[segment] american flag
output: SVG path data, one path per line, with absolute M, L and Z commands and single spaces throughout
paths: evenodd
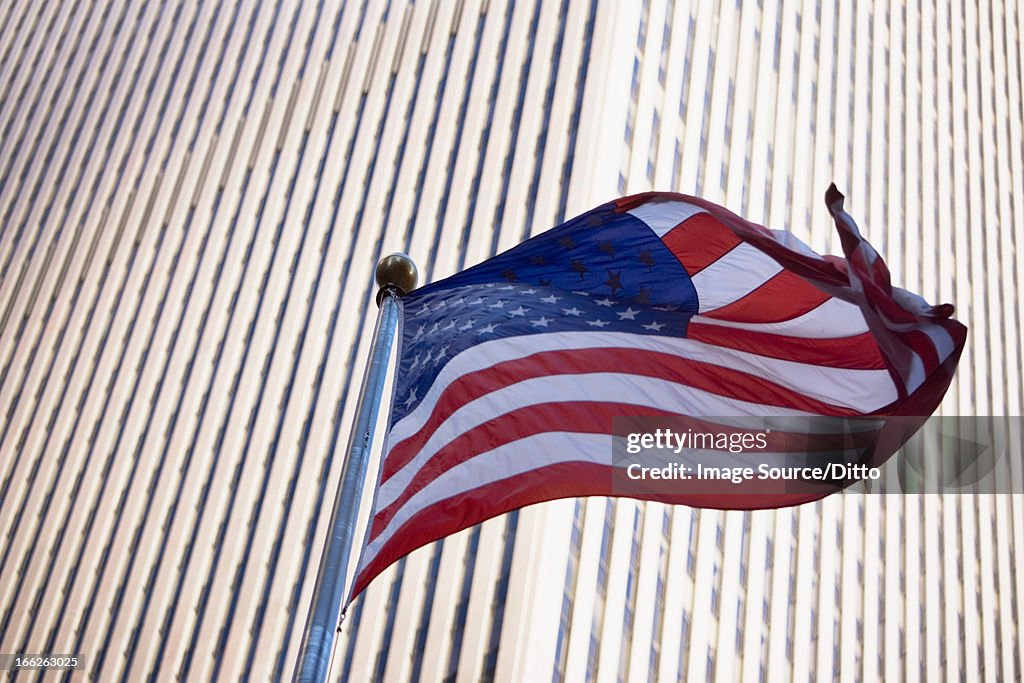
M 629 415 L 744 416 L 851 416 L 930 415 L 945 392 L 964 343 L 967 328 L 950 318 L 952 306 L 931 306 L 918 296 L 891 286 L 885 265 L 842 209 L 843 196 L 832 186 L 826 197 L 847 257 L 820 256 L 789 233 L 757 226 L 710 202 L 680 194 L 646 193 L 607 203 L 461 273 L 404 296 L 398 363 L 387 438 L 369 523 L 352 595 L 398 558 L 427 543 L 513 509 L 562 497 L 622 494 L 612 486 L 612 418 Z M 626 495 L 692 505 L 746 508 L 797 504 L 810 499 L 805 493 L 726 501 L 682 488 L 675 494 L 633 492 Z

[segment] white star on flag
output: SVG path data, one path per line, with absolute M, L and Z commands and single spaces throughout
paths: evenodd
M 439 349 L 437 354 L 434 358 L 435 364 L 442 359 L 447 356 L 447 350 L 451 344 L 446 344 Z
M 417 399 L 417 392 L 414 386 L 410 391 L 409 395 L 404 402 L 404 407 L 409 408 Z

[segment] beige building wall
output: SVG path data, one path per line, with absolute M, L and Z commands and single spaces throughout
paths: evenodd
M 941 408 L 945 414 L 1022 414 L 1021 300 L 1024 188 L 1023 12 L 1018 2 L 897 2 L 505 0 L 49 2 L 9 1 L 0 13 L 0 652 L 81 652 L 95 680 L 280 679 L 293 670 L 373 322 L 372 266 L 385 252 L 408 251 L 429 281 L 444 277 L 612 197 L 654 188 L 699 194 L 769 227 L 787 227 L 821 253 L 839 251 L 822 197 L 832 180 L 899 283 L 935 302 L 952 302 L 971 331 L 957 378 Z M 800 508 L 744 514 L 599 499 L 557 501 L 494 520 L 415 553 L 382 575 L 350 610 L 334 658 L 334 680 L 671 681 L 738 680 L 1017 680 L 1021 678 L 1024 508 L 1019 496 L 841 496 Z

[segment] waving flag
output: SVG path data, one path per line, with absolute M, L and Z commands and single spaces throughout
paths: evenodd
M 625 493 L 614 485 L 612 418 L 624 416 L 830 416 L 834 417 L 931 415 L 946 390 L 964 343 L 966 328 L 951 318 L 952 306 L 930 306 L 918 296 L 891 286 L 885 265 L 842 209 L 843 196 L 832 186 L 826 197 L 847 258 L 818 255 L 790 234 L 755 225 L 708 201 L 677 194 L 651 193 L 627 197 L 596 208 L 475 267 L 405 295 L 397 374 L 388 431 L 371 517 L 352 596 L 396 559 L 427 543 L 513 509 L 562 497 L 622 494 L 683 504 L 744 509 L 797 504 L 824 494 L 788 493 L 740 498 L 709 495 L 698 486 Z M 869 455 L 875 460 L 889 456 L 902 441 Z

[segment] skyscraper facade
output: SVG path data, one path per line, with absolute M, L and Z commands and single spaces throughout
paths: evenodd
M 373 268 L 381 254 L 411 253 L 427 282 L 447 276 L 612 197 L 656 188 L 700 195 L 768 227 L 787 227 L 819 252 L 839 252 L 822 195 L 833 180 L 900 285 L 936 302 L 952 302 L 971 331 L 960 369 L 941 409 L 947 414 L 1022 414 L 1021 300 L 1024 188 L 1023 12 L 1018 2 L 937 2 L 466 0 L 51 2 L 9 1 L 0 13 L 0 653 L 82 653 L 89 677 L 100 680 L 284 679 L 294 667 L 375 314 Z M 1024 628 L 1024 499 L 1006 495 L 844 495 L 797 508 L 753 513 L 707 511 L 620 499 L 562 500 L 498 518 L 416 552 L 389 569 L 350 608 L 337 643 L 331 678 L 358 681 L 937 680 L 1021 680 Z

